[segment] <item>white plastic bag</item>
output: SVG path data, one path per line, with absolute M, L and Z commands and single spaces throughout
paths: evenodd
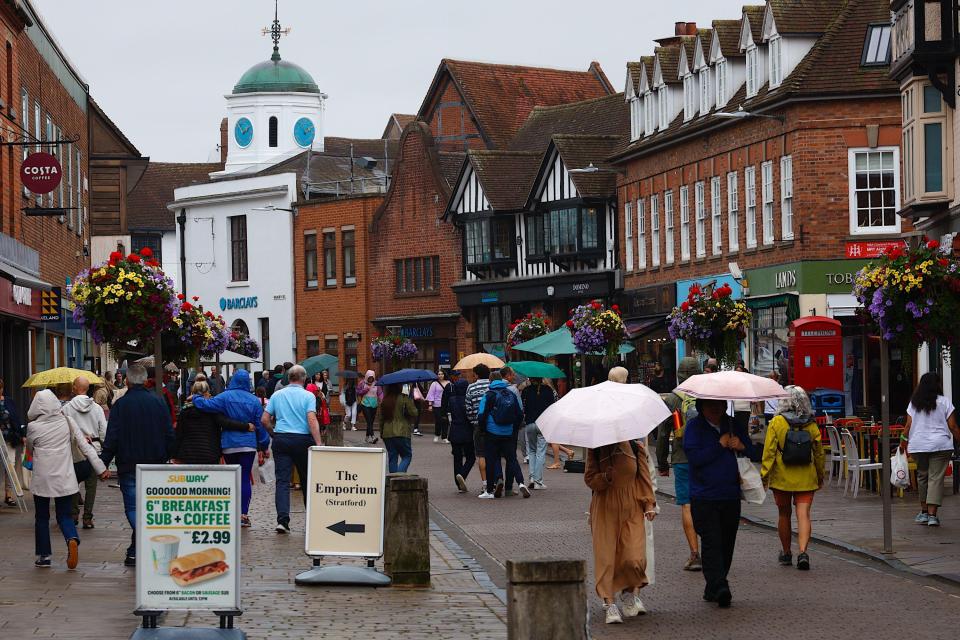
M 739 470 L 742 498 L 746 502 L 759 505 L 764 503 L 766 495 L 759 472 L 748 458 L 737 458 Z
M 891 458 L 891 471 L 890 482 L 895 488 L 904 489 L 910 486 L 909 466 L 906 454 L 898 448 Z
M 259 478 L 261 483 L 266 484 L 271 484 L 275 482 L 275 463 L 272 455 L 265 460 L 263 465 L 259 466 Z

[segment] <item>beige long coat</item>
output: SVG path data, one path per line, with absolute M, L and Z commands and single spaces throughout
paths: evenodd
M 35 395 L 28 412 L 27 448 L 33 455 L 33 464 L 31 490 L 34 495 L 51 498 L 69 496 L 78 493 L 79 489 L 73 466 L 72 443 L 76 445 L 91 464 L 97 476 L 106 469 L 96 451 L 73 420 L 69 420 L 63 415 L 60 402 L 51 390 L 42 390 Z

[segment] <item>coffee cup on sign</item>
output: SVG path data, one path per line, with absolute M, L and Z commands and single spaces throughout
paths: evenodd
M 178 556 L 180 540 L 179 536 L 164 534 L 150 537 L 153 566 L 156 573 L 160 575 L 169 575 L 170 563 Z

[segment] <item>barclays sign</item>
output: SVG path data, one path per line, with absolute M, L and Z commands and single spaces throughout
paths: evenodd
M 252 309 L 258 307 L 258 299 L 256 295 L 252 297 L 226 298 L 222 297 L 219 302 L 222 311 L 240 309 Z

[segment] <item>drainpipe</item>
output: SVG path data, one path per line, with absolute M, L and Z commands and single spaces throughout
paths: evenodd
M 179 226 L 180 280 L 181 292 L 186 300 L 186 268 L 185 245 L 185 235 L 186 213 L 185 208 L 181 208 L 180 212 L 176 219 Z M 185 368 L 180 370 L 180 381 L 181 393 L 180 402 L 181 410 L 188 393 L 188 369 Z

